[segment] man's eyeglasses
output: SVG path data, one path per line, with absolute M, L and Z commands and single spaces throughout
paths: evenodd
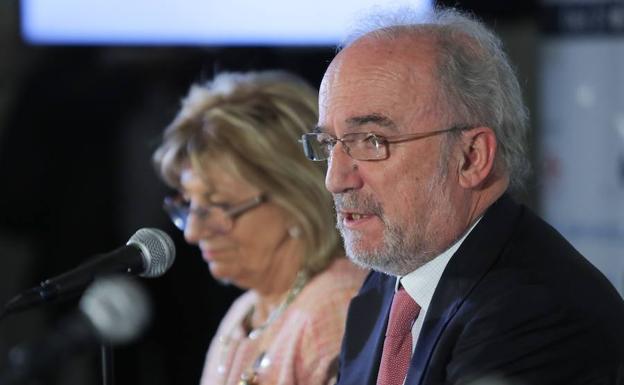
M 460 130 L 465 130 L 471 128 L 466 126 L 456 126 L 446 129 L 422 133 L 408 134 L 385 137 L 374 133 L 353 133 L 345 134 L 342 138 L 338 138 L 326 133 L 307 133 L 303 135 L 300 140 L 302 144 L 304 152 L 307 158 L 314 161 L 322 161 L 330 158 L 333 149 L 337 142 L 341 142 L 346 153 L 354 159 L 366 161 L 371 160 L 380 160 L 387 159 L 389 155 L 389 144 L 416 140 L 444 133 Z
M 227 232 L 232 229 L 236 218 L 265 202 L 267 198 L 265 194 L 261 194 L 257 196 L 237 204 L 233 205 L 227 203 L 213 204 L 201 207 L 191 207 L 188 201 L 179 195 L 172 197 L 165 197 L 163 207 L 176 227 L 182 231 L 184 231 L 188 223 L 189 217 L 192 214 L 203 225 L 209 224 L 214 228 L 222 232 Z

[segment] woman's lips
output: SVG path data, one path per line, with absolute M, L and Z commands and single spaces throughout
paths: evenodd
M 223 253 L 224 250 L 214 249 L 201 249 L 203 259 L 208 262 L 210 262 L 214 260 L 218 255 Z

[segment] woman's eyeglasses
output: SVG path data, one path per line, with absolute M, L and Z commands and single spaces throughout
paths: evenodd
M 203 225 L 209 224 L 222 232 L 227 232 L 231 230 L 234 224 L 235 219 L 246 212 L 258 206 L 266 201 L 266 194 L 262 194 L 236 204 L 222 203 L 196 207 L 192 207 L 182 196 L 166 197 L 164 200 L 163 207 L 176 227 L 183 232 L 188 224 L 190 215 L 194 215 L 196 219 Z

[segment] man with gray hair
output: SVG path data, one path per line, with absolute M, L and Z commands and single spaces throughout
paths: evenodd
M 449 9 L 437 11 L 426 20 L 413 21 L 405 11 L 355 35 L 332 61 L 321 83 L 319 124 L 315 131 L 301 137 L 305 152 L 311 160 L 328 160 L 326 185 L 334 197 L 339 227 L 350 259 L 373 270 L 351 304 L 340 358 L 339 385 L 464 384 L 469 383 L 546 384 L 624 384 L 624 301 L 608 281 L 554 229 L 510 196 L 512 191 L 522 185 L 528 171 L 526 152 L 527 116 L 517 79 L 496 36 L 477 20 Z

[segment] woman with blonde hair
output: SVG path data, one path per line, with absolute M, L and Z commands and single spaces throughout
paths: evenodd
M 265 71 L 245 73 L 222 73 L 207 83 L 192 85 L 176 117 L 165 131 L 163 142 L 154 155 L 156 165 L 165 182 L 179 191 L 180 195 L 165 199 L 165 207 L 177 227 L 183 231 L 186 241 L 197 245 L 214 278 L 247 290 L 231 307 L 223 319 L 208 351 L 201 381 L 202 385 L 235 384 L 310 385 L 331 383 L 335 377 L 337 360 L 349 301 L 359 288 L 366 273 L 345 260 L 336 230 L 331 198 L 324 186 L 324 170 L 321 163 L 308 161 L 300 150 L 298 139 L 317 123 L 317 92 L 299 77 L 282 71 Z

